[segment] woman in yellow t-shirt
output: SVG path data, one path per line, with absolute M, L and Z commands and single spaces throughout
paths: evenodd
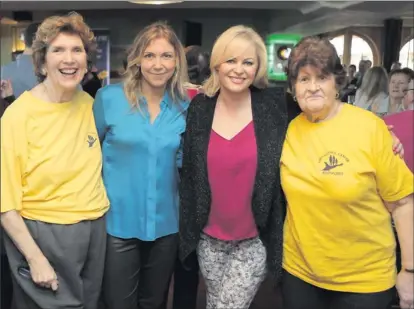
M 288 65 L 288 80 L 294 96 L 303 112 L 289 124 L 281 160 L 281 179 L 288 205 L 284 231 L 283 288 L 286 309 L 324 308 L 337 309 L 387 309 L 392 302 L 396 286 L 402 308 L 413 308 L 413 200 L 413 175 L 402 159 L 392 152 L 392 138 L 383 120 L 370 112 L 354 106 L 340 102 L 338 92 L 345 79 L 345 73 L 333 45 L 328 40 L 317 38 L 304 38 L 292 51 Z M 395 241 L 390 218 L 394 219 L 402 252 L 402 270 L 397 276 L 395 264 Z
M 80 15 L 73 13 L 65 16 L 55 16 L 45 19 L 38 29 L 32 47 L 34 69 L 40 83 L 32 89 L 21 94 L 7 109 L 1 119 L 1 224 L 5 231 L 4 243 L 13 281 L 13 307 L 19 309 L 52 308 L 56 309 L 73 308 L 98 309 L 104 270 L 106 238 L 105 214 L 110 206 L 101 175 L 102 161 L 101 150 L 92 110 L 93 98 L 78 88 L 87 70 L 88 53 L 95 45 L 94 35 Z

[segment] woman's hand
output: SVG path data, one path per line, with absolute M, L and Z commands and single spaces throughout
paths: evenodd
M 33 260 L 29 261 L 29 265 L 32 279 L 34 283 L 42 287 L 50 289 L 57 292 L 58 286 L 58 281 L 57 276 L 54 270 L 47 259 L 43 256 L 33 259 Z
M 392 131 L 394 127 L 392 125 L 388 125 L 390 126 L 387 126 L 392 136 L 393 140 L 393 148 L 394 154 L 398 154 L 402 159 L 404 156 L 404 148 L 402 144 L 398 138 L 394 133 L 393 131 Z
M 414 274 L 412 273 L 407 272 L 403 269 L 398 275 L 397 277 L 396 288 L 397 289 L 400 301 L 400 308 L 409 309 L 413 309 L 414 307 Z

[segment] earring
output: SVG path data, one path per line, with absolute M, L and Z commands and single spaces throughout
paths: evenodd
M 47 76 L 47 71 L 44 69 L 42 69 L 42 75 Z
M 338 99 L 339 97 L 339 92 L 337 92 L 335 98 Z
M 85 72 L 85 74 L 88 73 L 88 69 L 86 67 Z
M 293 100 L 296 102 L 297 101 L 296 96 L 293 96 Z

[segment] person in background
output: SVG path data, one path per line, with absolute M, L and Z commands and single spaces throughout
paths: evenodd
M 403 107 L 404 110 L 414 110 L 414 78 L 409 82 L 408 87 L 404 92 Z
M 366 67 L 366 71 L 368 71 L 372 66 L 372 61 L 370 60 L 366 60 L 365 63 Z
M 88 66 L 88 71 L 85 76 L 83 81 L 82 82 L 82 89 L 86 92 L 92 97 L 95 98 L 97 92 L 101 87 L 102 89 L 102 82 L 99 78 L 97 74 L 97 70 L 95 66 L 94 66 L 91 61 Z
M 38 29 L 32 46 L 34 71 L 40 83 L 31 90 L 24 92 L 5 112 L 1 120 L 1 223 L 6 233 L 4 242 L 14 283 L 13 294 L 15 309 L 32 309 L 49 308 L 62 309 L 73 308 L 98 309 L 98 300 L 100 295 L 105 255 L 105 214 L 109 206 L 101 175 L 102 158 L 92 111 L 93 99 L 86 93 L 77 89 L 86 72 L 88 53 L 95 45 L 94 35 L 81 16 L 75 13 L 66 15 L 46 18 Z
M 32 89 L 38 83 L 37 78 L 35 74 L 34 69 L 32 58 L 32 46 L 34 37 L 38 27 L 40 23 L 32 23 L 25 29 L 24 33 L 24 37 L 25 49 L 23 53 L 17 56 L 16 61 L 11 62 L 1 68 L 1 78 L 5 80 L 10 80 L 14 91 L 14 95 L 17 99 L 23 92 Z
M 347 74 L 347 79 L 346 83 L 344 87 L 341 91 L 340 93 L 342 102 L 354 103 L 356 94 L 357 87 L 356 86 L 357 82 L 356 71 L 356 66 L 352 64 L 348 67 Z M 351 100 L 348 98 L 352 98 Z
M 94 109 L 95 119 L 103 154 L 103 177 L 111 205 L 107 218 L 107 245 L 103 291 L 103 298 L 107 309 L 157 309 L 165 307 L 170 282 L 176 261 L 178 244 L 179 204 L 178 188 L 182 154 L 181 139 L 186 127 L 186 112 L 189 104 L 185 84 L 188 80 L 186 60 L 183 47 L 171 27 L 161 22 L 157 22 L 146 27 L 137 35 L 130 49 L 124 82 L 107 86 L 99 90 L 95 98 Z
M 397 62 L 393 62 L 391 66 L 391 71 L 398 70 L 400 70 L 402 66 L 402 64 L 400 62 L 396 61 Z
M 384 119 L 387 124 L 393 126 L 393 130 L 399 138 L 401 142 L 404 146 L 404 159 L 411 171 L 413 171 L 414 149 L 413 150 L 414 132 L 414 107 L 414 80 L 411 80 L 405 93 L 403 100 L 404 111 L 385 117 Z
M 401 308 L 412 308 L 414 287 L 413 242 L 413 175 L 402 159 L 393 153 L 393 140 L 383 120 L 370 112 L 338 101 L 338 92 L 346 78 L 335 48 L 328 40 L 309 36 L 300 41 L 291 53 L 288 64 L 288 80 L 302 113 L 289 124 L 281 158 L 281 181 L 287 202 L 287 214 L 284 228 L 283 267 L 285 271 L 282 282 L 284 309 L 326 308 L 345 309 L 388 309 L 393 299 L 396 286 L 400 299 Z M 397 275 L 395 268 L 395 240 L 391 223 L 391 216 L 395 222 L 402 251 L 403 270 Z
M 283 221 L 285 205 L 283 201 L 279 180 L 279 158 L 288 120 L 284 93 L 268 88 L 266 47 L 260 36 L 250 28 L 243 25 L 230 28 L 220 35 L 213 46 L 210 65 L 211 75 L 203 85 L 203 93 L 195 97 L 190 104 L 187 120 L 187 129 L 184 135 L 183 164 L 180 187 L 180 258 L 186 267 L 189 258 L 196 251 L 207 291 L 207 308 L 248 308 L 268 271 L 277 282 L 281 272 Z
M 409 82 L 414 79 L 414 70 L 413 70 L 410 68 L 406 67 L 402 69 L 402 71 L 408 78 Z
M 201 85 L 207 79 L 211 73 L 210 72 L 209 64 L 210 60 L 209 58 L 209 54 L 203 51 L 200 46 L 194 46 L 190 46 L 185 49 L 186 56 L 188 68 L 189 81 L 193 84 L 197 85 Z
M 354 105 L 373 112 L 379 116 L 382 117 L 388 113 L 389 111 L 388 84 L 388 78 L 386 70 L 382 67 L 373 67 L 367 71 L 363 80 L 361 87 L 357 90 Z
M 177 260 L 174 273 L 173 308 L 176 309 L 195 309 L 197 306 L 197 298 L 199 282 L 199 267 L 196 253 L 194 252 L 188 257 L 187 261 L 188 269 L 184 268 L 178 257 Z M 188 72 L 190 83 L 186 85 L 188 95 L 191 100 L 202 91 L 202 84 L 210 76 L 209 57 L 208 53 L 202 51 L 201 47 L 197 46 L 190 46 L 184 49 L 188 68 Z
M 389 75 L 389 105 L 390 103 L 389 112 L 390 114 L 397 113 L 403 110 L 402 102 L 406 91 L 408 89 L 408 85 L 411 78 L 409 70 L 398 69 L 390 72 Z
M 358 67 L 358 71 L 355 75 L 356 80 L 357 79 L 356 83 L 356 87 L 359 88 L 361 86 L 364 75 L 367 70 L 366 60 L 360 60 Z
M 186 88 L 187 88 L 190 99 L 191 99 L 201 91 L 202 91 L 201 86 L 203 82 L 207 79 L 210 74 L 209 63 L 209 53 L 203 52 L 200 46 L 193 46 L 188 46 L 185 50 L 187 63 L 188 67 L 188 71 L 189 79 L 190 83 L 186 84 Z
M 355 85 L 357 80 L 355 77 L 356 71 L 356 66 L 352 64 L 348 67 L 347 82 L 347 84 L 350 85 L 350 84 Z
M 0 83 L 0 96 L 2 100 L 1 109 L 1 114 L 2 116 L 5 110 L 10 104 L 14 102 L 15 98 L 13 88 L 10 80 L 1 80 Z

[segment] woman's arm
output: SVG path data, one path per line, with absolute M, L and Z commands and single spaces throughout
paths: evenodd
M 1 214 L 1 222 L 2 226 L 5 230 L 18 249 L 23 255 L 29 264 L 40 260 L 45 259 L 45 258 L 39 247 L 38 247 L 30 233 L 25 223 L 19 213 L 15 210 L 11 210 Z
M 402 260 L 402 269 L 414 270 L 414 257 L 413 253 L 414 249 L 414 217 L 413 194 L 410 195 L 398 201 L 394 202 L 386 202 L 386 206 L 391 213 L 396 227 L 399 243 L 401 248 Z
M 412 194 L 398 201 L 386 203 L 387 207 L 392 213 L 396 229 L 401 250 L 401 261 L 402 269 L 397 278 L 396 286 L 400 300 L 400 308 L 413 308 L 414 302 L 414 257 L 413 252 L 414 236 L 414 227 L 413 194 Z
M 14 117 L 14 111 L 5 115 L 1 120 L 1 184 L 3 189 L 1 196 L 1 215 L 0 220 L 2 226 L 13 242 L 29 264 L 32 279 L 35 283 L 54 290 L 57 290 L 57 280 L 56 275 L 49 263 L 35 242 L 28 229 L 19 212 L 22 208 L 22 195 L 23 189 L 22 182 L 23 168 L 25 164 L 24 145 L 28 142 L 22 132 L 24 125 L 18 122 L 19 118 Z

